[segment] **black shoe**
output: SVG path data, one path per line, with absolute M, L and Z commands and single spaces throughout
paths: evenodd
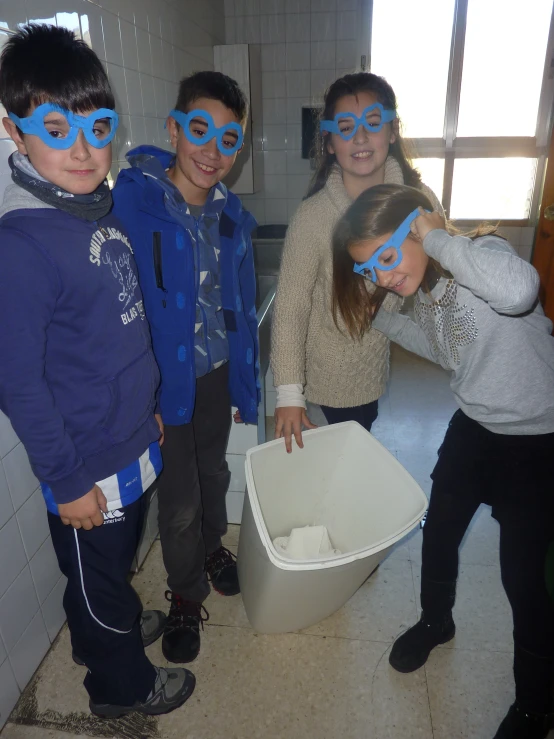
M 551 728 L 554 728 L 554 714 L 535 714 L 526 712 L 515 702 L 510 708 L 507 714 L 495 735 L 494 739 L 546 739 Z
M 232 596 L 240 593 L 240 588 L 237 571 L 236 556 L 222 545 L 221 547 L 212 554 L 207 557 L 205 567 L 208 578 L 211 582 L 214 589 L 223 596 Z
M 145 648 L 149 646 L 159 639 L 163 633 L 166 619 L 165 613 L 158 610 L 145 610 L 142 612 L 140 625 L 141 631 L 142 641 Z M 73 651 L 72 658 L 75 663 L 80 666 L 85 666 L 85 662 Z
M 423 666 L 427 660 L 432 649 L 451 640 L 455 634 L 455 625 L 450 615 L 438 623 L 428 623 L 422 614 L 420 621 L 399 637 L 395 642 L 390 653 L 389 662 L 393 668 L 402 673 L 408 673 L 416 670 Z
M 92 713 L 101 718 L 111 719 L 123 716 L 134 711 L 149 715 L 159 715 L 168 713 L 183 705 L 192 694 L 194 690 L 196 682 L 195 676 L 189 671 L 183 668 L 165 669 L 167 668 L 156 667 L 156 678 L 154 687 L 145 701 L 136 703 L 132 706 L 121 706 L 110 704 L 96 704 L 90 699 L 89 706 Z
M 170 591 L 166 591 L 166 598 L 171 604 L 169 614 L 166 621 L 162 642 L 162 650 L 165 657 L 171 663 L 188 663 L 196 659 L 200 650 L 200 628 L 204 628 L 203 623 L 209 619 L 209 614 L 201 603 L 183 600 L 179 595 Z

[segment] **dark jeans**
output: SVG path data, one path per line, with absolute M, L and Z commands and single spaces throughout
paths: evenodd
M 427 598 L 424 608 L 428 613 L 435 605 L 440 610 L 440 596 L 434 603 L 429 594 L 440 590 L 440 584 L 454 583 L 458 574 L 458 549 L 471 520 L 481 503 L 492 505 L 492 515 L 500 523 L 500 561 L 502 581 L 513 612 L 514 625 L 516 696 L 529 710 L 546 711 L 551 704 L 554 685 L 554 604 L 548 594 L 546 578 L 547 551 L 554 540 L 554 433 L 534 436 L 514 436 L 494 434 L 458 411 L 451 420 L 432 475 L 433 483 L 428 514 L 423 532 L 422 579 L 422 599 Z
M 378 400 L 364 405 L 347 408 L 333 408 L 325 406 L 320 406 L 329 424 L 334 424 L 349 421 L 356 421 L 370 432 L 372 425 L 377 418 L 378 414 Z
M 68 579 L 63 601 L 74 651 L 86 663 L 88 670 L 84 684 L 93 702 L 127 706 L 146 699 L 154 685 L 156 673 L 145 654 L 140 629 L 141 601 L 127 580 L 143 526 L 146 495 L 137 501 L 121 509 L 122 515 L 88 531 L 63 525 L 58 516 L 48 513 L 48 519 L 53 543 L 61 570 Z
M 231 479 L 226 459 L 226 451 L 231 424 L 231 407 L 228 386 L 228 363 L 197 380 L 195 409 L 191 422 L 180 426 L 165 426 L 165 439 L 161 448 L 164 465 L 158 488 L 160 537 L 164 562 L 168 577 L 168 587 L 186 600 L 201 602 L 209 596 L 210 589 L 204 569 L 206 556 L 211 554 L 221 546 L 221 540 L 227 529 L 226 494 Z

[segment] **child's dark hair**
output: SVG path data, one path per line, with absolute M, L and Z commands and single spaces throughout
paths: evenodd
M 324 105 L 316 124 L 316 134 L 313 153 L 316 163 L 316 170 L 309 187 L 306 198 L 312 196 L 324 187 L 336 159 L 335 155 L 329 152 L 326 145 L 327 134 L 322 134 L 319 129 L 320 120 L 330 120 L 334 118 L 336 106 L 340 98 L 349 95 L 357 95 L 365 92 L 373 94 L 385 109 L 397 110 L 396 96 L 392 88 L 384 78 L 368 72 L 360 72 L 345 75 L 333 82 L 326 92 L 324 98 Z M 400 134 L 399 122 L 397 118 L 392 124 L 395 128 L 396 138 L 395 142 L 390 145 L 389 152 L 397 161 L 401 168 L 405 183 L 416 188 L 421 182 L 420 174 L 412 167 L 407 154 L 405 144 Z
M 43 24 L 28 24 L 10 36 L 3 49 L 0 59 L 0 100 L 6 109 L 20 117 L 26 117 L 34 106 L 49 102 L 73 112 L 84 112 L 101 108 L 115 108 L 115 102 L 104 67 L 92 49 L 83 40 L 78 40 L 72 32 L 64 28 Z
M 180 111 L 185 113 L 189 111 L 196 100 L 203 98 L 218 100 L 235 114 L 241 125 L 245 124 L 248 114 L 248 102 L 243 92 L 235 80 L 219 72 L 211 71 L 202 71 L 182 79 L 179 85 L 178 97 L 175 108 Z

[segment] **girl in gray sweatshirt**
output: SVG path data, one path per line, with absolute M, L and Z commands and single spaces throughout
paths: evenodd
M 334 278 L 333 310 L 337 327 L 359 339 L 370 326 L 407 349 L 444 367 L 451 375 L 451 387 L 460 408 L 451 419 L 432 477 L 433 485 L 423 538 L 421 602 L 421 620 L 396 640 L 389 658 L 393 668 L 408 673 L 424 665 L 433 647 L 451 640 L 456 632 L 452 617 L 458 568 L 458 548 L 472 518 L 481 503 L 489 504 L 501 527 L 500 556 L 502 580 L 513 611 L 516 698 L 494 739 L 544 739 L 554 724 L 554 607 L 547 588 L 546 565 L 549 549 L 554 546 L 554 341 L 551 322 L 544 314 L 538 299 L 539 278 L 535 269 L 518 256 L 506 240 L 483 228 L 472 236 L 452 235 L 423 192 L 406 186 L 384 185 L 368 189 L 355 201 L 337 225 L 333 246 Z M 388 291 L 404 297 L 414 295 L 415 319 L 385 310 L 381 305 Z

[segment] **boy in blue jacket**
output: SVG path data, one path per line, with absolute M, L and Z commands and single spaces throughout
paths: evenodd
M 194 676 L 185 669 L 168 670 L 152 666 L 143 648 L 161 635 L 164 614 L 160 612 L 145 612 L 127 578 L 135 554 L 144 515 L 145 492 L 161 470 L 160 429 L 154 414 L 159 374 L 152 351 L 131 245 L 118 220 L 109 213 L 113 201 L 105 179 L 111 164 L 111 144 L 118 122 L 114 100 L 103 66 L 91 49 L 66 29 L 43 25 L 28 25 L 9 38 L 0 60 L 0 99 L 9 114 L 2 121 L 18 149 L 9 159 L 14 183 L 7 188 L 0 211 L 0 338 L 3 349 L 0 365 L 0 405 L 25 447 L 32 467 L 42 485 L 53 544 L 67 584 L 64 600 L 75 660 L 89 668 L 84 681 L 92 713 L 110 719 L 136 710 L 151 715 L 169 712 L 185 702 L 194 688 Z
M 225 596 L 239 593 L 235 558 L 221 543 L 227 529 L 226 494 L 230 477 L 225 455 L 231 422 L 231 403 L 239 408 L 236 419 L 256 424 L 259 397 L 257 328 L 253 255 L 250 235 L 256 222 L 220 181 L 229 173 L 243 144 L 243 131 L 247 115 L 247 101 L 236 82 L 221 73 L 199 72 L 181 81 L 175 109 L 171 111 L 166 123 L 175 154 L 150 146 L 137 147 L 126 156 L 132 168 L 121 170 L 114 192 L 114 212 L 131 234 L 155 354 L 162 375 L 158 409 L 164 424 L 163 469 L 159 489 L 159 528 L 164 561 L 168 575 L 166 598 L 171 604 L 162 642 L 163 655 L 171 662 L 191 662 L 200 650 L 200 628 L 204 618 L 202 604 L 210 592 L 208 577 L 215 589 Z

